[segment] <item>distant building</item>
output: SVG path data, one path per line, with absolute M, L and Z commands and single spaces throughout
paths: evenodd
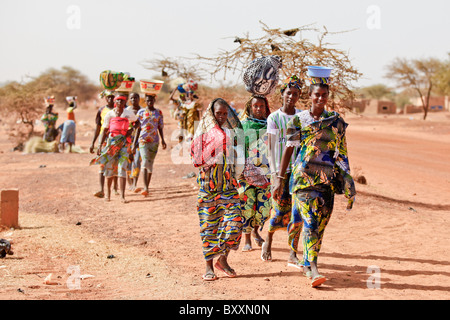
M 448 96 L 431 96 L 429 102 L 429 111 L 432 112 L 443 111 L 445 110 L 450 111 L 450 97 Z M 414 98 L 412 99 L 411 100 L 413 105 L 418 107 L 422 107 L 422 100 L 419 98 Z

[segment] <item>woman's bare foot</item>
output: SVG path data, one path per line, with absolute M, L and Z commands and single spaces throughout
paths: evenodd
M 271 248 L 273 233 L 268 233 L 268 235 L 267 239 L 262 245 L 261 255 L 261 259 L 264 261 L 272 261 Z

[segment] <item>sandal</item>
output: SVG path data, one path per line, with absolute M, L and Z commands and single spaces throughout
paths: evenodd
M 294 267 L 299 269 L 303 269 L 303 265 L 301 261 L 299 260 L 295 262 L 289 262 L 288 260 L 287 266 Z
M 94 196 L 100 198 L 104 198 L 105 195 L 103 191 L 99 191 L 95 193 Z
M 209 272 L 205 274 L 202 277 L 202 279 L 205 281 L 212 281 L 217 280 L 217 276 L 212 272 Z
M 315 288 L 319 286 L 324 283 L 327 279 L 323 276 L 321 275 L 319 275 L 315 277 L 314 278 L 311 283 L 311 287 Z
M 215 265 L 215 268 L 225 273 L 227 277 L 231 278 L 235 278 L 237 276 L 235 271 L 232 269 L 231 268 L 227 269 L 223 268 L 221 264 L 217 261 Z

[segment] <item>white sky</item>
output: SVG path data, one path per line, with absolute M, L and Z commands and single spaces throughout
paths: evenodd
M 333 36 L 328 39 L 338 48 L 349 52 L 352 62 L 364 76 L 356 85 L 363 86 L 384 82 L 391 85 L 384 77 L 386 66 L 396 57 L 415 58 L 434 57 L 445 60 L 450 49 L 450 0 L 419 1 L 415 0 L 377 0 L 305 1 L 229 0 L 225 1 L 209 0 L 173 0 L 169 1 L 141 0 L 59 0 L 25 0 L 7 1 L 3 0 L 0 9 L 0 83 L 12 80 L 20 81 L 39 74 L 52 67 L 57 68 L 67 65 L 79 70 L 97 83 L 100 71 L 109 69 L 129 72 L 138 79 L 147 78 L 155 74 L 142 66 L 141 62 L 163 55 L 167 57 L 192 57 L 196 53 L 206 56 L 214 56 L 222 49 L 230 50 L 239 45 L 233 42 L 234 36 L 243 36 L 247 33 L 253 38 L 262 35 L 260 20 L 272 28 L 289 29 L 313 23 L 318 27 L 326 26 L 329 31 L 355 30 L 350 32 Z M 73 6 L 80 12 L 70 11 Z

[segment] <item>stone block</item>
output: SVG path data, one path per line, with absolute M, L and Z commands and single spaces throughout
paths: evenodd
M 19 228 L 18 214 L 19 215 L 19 189 L 10 189 L 8 190 L 1 190 L 1 194 L 0 201 L 1 199 L 0 212 L 0 225 L 10 228 Z

